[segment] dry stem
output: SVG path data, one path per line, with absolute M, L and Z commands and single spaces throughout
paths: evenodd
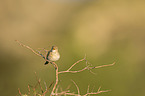
M 104 65 L 93 67 L 86 66 L 86 67 L 80 70 L 76 71 L 71 71 L 69 70 L 57 72 L 60 74 L 63 73 L 76 73 L 81 72 L 87 69 L 89 70 L 99 68 L 103 67 L 112 66 L 116 63 L 115 62 L 111 64 Z M 81 60 L 82 60 L 82 59 L 81 58 Z M 76 65 L 76 64 L 75 63 L 75 65 Z
M 19 96 L 23 96 L 22 95 L 19 88 L 18 89 L 18 93 L 21 95 Z
M 44 58 L 43 56 L 36 52 L 30 47 L 26 45 L 23 44 L 17 40 L 15 40 L 18 44 L 29 49 L 30 50 L 35 54 Z
M 44 96 L 48 91 L 50 89 L 54 82 L 51 83 L 48 88 L 46 87 L 47 88 L 46 91 L 41 95 Z M 45 85 L 46 86 L 46 85 Z
M 40 89 L 41 87 L 41 91 L 43 94 L 43 89 L 40 82 L 40 78 L 39 80 L 35 71 L 36 80 L 38 81 L 38 82 Z
M 73 64 L 65 71 L 60 71 L 59 73 L 58 68 L 58 67 L 56 63 L 54 62 L 52 62 L 46 59 L 46 56 L 47 52 L 44 57 L 42 54 L 39 53 L 42 51 L 38 52 L 34 51 L 31 47 L 28 46 L 23 44 L 17 40 L 16 41 L 18 44 L 19 42 L 19 46 L 20 45 L 27 48 L 33 52 L 35 54 L 43 58 L 44 59 L 46 60 L 44 61 L 48 61 L 54 65 L 56 70 L 55 69 L 56 73 L 56 78 L 55 83 L 50 96 L 57 95 L 64 95 L 62 94 L 67 95 L 81 96 L 80 93 L 79 88 L 76 83 L 72 80 L 72 81 L 75 85 L 78 91 L 78 94 L 70 93 L 68 92 L 70 91 L 62 91 L 61 93 L 57 93 L 58 88 L 57 87 L 59 79 L 59 74 L 64 73 L 76 73 L 81 72 L 85 70 L 88 70 L 100 68 L 109 66 L 113 66 L 115 63 L 115 62 L 111 64 L 104 65 L 92 67 L 89 66 L 91 65 L 88 65 L 84 68 L 80 70 L 75 71 L 71 71 L 72 68 L 80 62 L 85 61 L 86 61 L 86 64 L 90 64 L 89 63 L 86 59 L 86 54 L 85 57 L 83 59 L 79 60 Z M 85 96 L 93 94 L 97 94 L 110 91 L 111 90 L 101 91 L 100 92 L 100 88 L 101 88 L 100 86 L 97 92 L 89 92 L 89 87 L 88 85 L 88 89 L 86 94 L 82 96 Z M 37 80 L 43 94 L 41 96 L 44 96 L 48 91 L 52 85 L 52 83 L 49 88 L 48 86 L 48 89 L 43 93 L 43 88 L 41 87 L 40 80 L 39 81 L 36 75 Z M 19 90 L 19 94 L 22 95 L 19 89 L 17 90 Z M 45 50 L 46 53 L 48 50 L 43 49 L 41 50 Z M 92 73 L 91 70 L 90 72 Z
M 30 95 L 30 87 L 28 83 L 28 95 Z
M 76 83 L 72 80 L 72 81 L 75 85 L 78 91 L 78 95 L 80 95 L 80 93 L 79 88 Z
M 55 90 L 58 83 L 58 67 L 56 63 L 54 62 L 52 63 L 55 65 L 56 69 L 56 81 L 51 93 L 51 96 L 53 95 Z

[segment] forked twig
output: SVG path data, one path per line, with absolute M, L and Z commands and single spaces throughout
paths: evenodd
M 80 70 L 76 71 L 71 71 L 69 70 L 57 72 L 60 74 L 63 73 L 76 73 L 81 72 L 88 69 L 88 70 L 100 68 L 109 66 L 113 66 L 115 63 L 115 62 L 111 64 L 104 65 L 93 67 L 89 67 L 89 65 L 86 67 Z M 81 58 L 81 60 L 82 60 L 82 59 Z M 94 74 L 94 73 L 93 72 L 93 74 Z
M 99 87 L 97 92 L 88 92 L 84 95 L 82 96 L 93 95 L 98 95 L 96 94 L 107 92 L 112 90 L 110 90 L 100 91 L 101 87 L 102 86 Z
M 75 85 L 77 87 L 78 93 L 79 94 L 71 93 L 68 91 L 63 91 L 59 93 L 55 92 L 57 93 L 54 93 L 52 94 L 56 96 L 59 95 L 57 96 L 61 95 L 59 96 L 65 95 L 78 96 L 83 96 L 96 95 L 102 93 L 112 91 L 110 90 L 106 90 L 100 91 L 101 87 L 99 87 L 97 92 L 89 92 L 89 85 L 88 88 L 87 93 L 83 95 L 80 95 L 79 88 L 75 82 L 73 81 L 72 81 Z
M 46 94 L 53 84 L 55 82 L 52 82 L 46 90 L 42 95 L 43 96 Z
M 39 80 L 35 71 L 36 80 L 37 80 L 42 93 L 43 93 L 43 89 L 40 82 L 40 78 Z
M 86 60 L 86 54 L 85 54 L 84 58 L 80 60 L 79 60 L 72 65 L 67 71 L 69 71 L 78 63 L 82 61 Z

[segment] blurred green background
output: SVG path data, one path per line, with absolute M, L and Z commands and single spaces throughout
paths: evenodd
M 44 61 L 41 57 L 37 56 L 27 49 L 18 45 L 14 40 L 19 40 L 25 44 L 30 46 L 35 49 L 39 48 L 43 48 L 50 49 L 52 45 L 58 45 L 61 56 L 60 60 L 56 62 L 59 67 L 59 71 L 65 70 L 75 62 L 78 60 L 83 58 L 85 53 L 87 54 L 87 59 L 93 66 L 97 66 L 110 63 L 117 62 L 114 66 L 91 70 L 97 74 L 95 75 L 87 71 L 75 74 L 68 73 L 64 74 L 61 74 L 59 83 L 63 90 L 69 85 L 71 85 L 71 90 L 77 93 L 77 91 L 74 85 L 71 81 L 71 79 L 75 81 L 80 88 L 81 94 L 85 94 L 87 90 L 88 84 L 92 89 L 94 85 L 96 91 L 100 85 L 102 86 L 102 90 L 106 90 L 111 89 L 111 92 L 99 94 L 101 96 L 145 96 L 145 0 L 1 0 L 0 3 L 0 96 L 15 96 L 18 92 L 17 90 L 19 87 L 22 93 L 28 93 L 27 84 L 34 85 L 37 83 L 34 72 L 37 72 L 38 77 L 40 77 L 42 82 L 42 86 L 44 87 L 44 80 L 48 85 L 55 80 L 55 73 L 54 69 L 52 65 L 44 66 Z M 86 66 L 84 61 L 73 68 L 73 70 L 77 70 Z

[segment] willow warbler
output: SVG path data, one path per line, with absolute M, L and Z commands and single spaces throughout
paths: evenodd
M 50 60 L 45 62 L 45 65 L 49 63 L 49 62 L 50 61 L 53 61 L 51 62 L 59 60 L 60 56 L 59 52 L 58 51 L 58 47 L 56 46 L 52 46 L 51 50 L 49 51 L 48 52 L 46 58 L 48 60 Z

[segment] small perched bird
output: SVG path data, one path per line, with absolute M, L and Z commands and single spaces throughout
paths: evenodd
M 59 52 L 58 51 L 58 47 L 56 46 L 52 46 L 51 50 L 49 51 L 48 52 L 46 58 L 48 60 L 50 60 L 45 62 L 45 65 L 49 63 L 49 62 L 50 61 L 53 61 L 51 62 L 59 60 L 60 56 Z

